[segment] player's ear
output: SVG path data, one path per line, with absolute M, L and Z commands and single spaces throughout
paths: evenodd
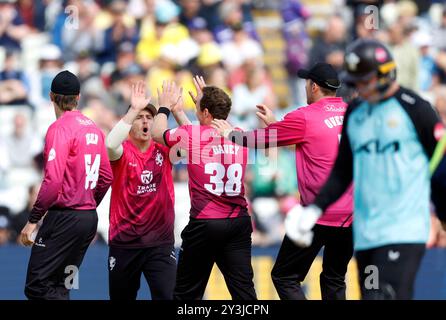
M 49 95 L 51 103 L 52 102 L 54 102 L 54 94 L 50 91 Z

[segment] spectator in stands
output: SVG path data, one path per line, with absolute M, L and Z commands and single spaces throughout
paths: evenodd
M 189 23 L 188 28 L 190 35 L 191 39 L 189 44 L 190 56 L 189 61 L 186 66 L 191 72 L 191 73 L 196 75 L 203 76 L 204 72 L 203 68 L 198 65 L 198 59 L 201 53 L 203 54 L 209 44 L 218 51 L 220 51 L 219 45 L 215 43 L 212 33 L 207 29 L 207 23 L 205 19 L 201 17 L 196 17 Z M 221 54 L 218 54 L 219 58 L 219 63 L 221 60 Z
M 145 73 L 143 69 L 137 64 L 130 64 L 125 70 L 124 68 L 122 75 L 124 76 L 119 80 L 114 83 L 111 88 L 111 93 L 116 103 L 114 112 L 119 116 L 123 115 L 127 112 L 128 106 L 130 102 L 131 84 L 136 82 L 145 80 Z
M 226 70 L 224 68 L 220 67 L 214 67 L 216 68 L 212 68 L 206 69 L 204 70 L 204 74 L 205 82 L 209 85 L 218 87 L 224 90 L 228 95 L 230 94 L 230 90 L 228 87 L 228 74 Z
M 15 104 L 13 105 L 27 104 L 27 93 L 29 88 L 29 84 L 27 78 L 23 72 L 18 67 L 18 58 L 19 52 L 14 50 L 7 50 L 3 68 L 0 72 L 0 104 Z
M 112 62 L 116 61 L 119 44 L 126 42 L 137 43 L 137 36 L 138 36 L 136 28 L 127 26 L 124 19 L 127 5 L 124 0 L 113 0 L 108 7 L 108 9 L 112 17 L 111 26 L 102 31 L 102 43 L 97 56 L 97 60 L 101 65 L 107 62 Z
M 40 32 L 44 32 L 45 30 L 46 19 L 45 14 L 45 10 L 47 6 L 47 0 L 21 0 L 18 4 L 18 10 L 21 17 L 22 17 L 25 24 L 32 29 Z
M 431 35 L 422 31 L 418 31 L 420 32 L 415 33 L 413 39 L 414 44 L 419 50 L 420 55 L 419 68 L 418 87 L 423 91 L 431 91 L 433 84 L 433 77 L 437 70 L 435 61 L 434 57 L 430 54 L 430 49 L 432 45 L 432 39 Z
M 49 96 L 52 79 L 59 73 L 63 65 L 61 49 L 53 44 L 45 44 L 39 53 L 38 69 L 28 73 L 28 76 L 30 80 L 30 102 L 35 109 L 39 110 L 50 105 L 51 104 Z
M 285 64 L 289 79 L 289 84 L 291 91 L 293 105 L 303 105 L 306 101 L 306 94 L 304 89 L 305 85 L 304 80 L 297 77 L 297 71 L 302 68 L 306 67 L 308 63 L 308 53 L 310 45 L 310 41 L 307 33 L 305 29 L 305 20 L 309 18 L 310 14 L 301 3 L 301 0 L 284 0 L 281 4 L 281 13 L 284 24 L 283 27 L 283 34 L 286 44 L 285 54 L 286 58 Z
M 6 180 L 5 178 L 8 171 L 10 167 L 10 161 L 8 152 L 6 144 L 4 140 L 5 139 L 0 139 L 0 154 L 2 155 L 0 158 L 0 190 L 6 188 Z
M 434 42 L 437 47 L 441 50 L 442 50 L 446 51 L 446 4 L 443 10 L 441 23 L 437 30 L 435 30 L 434 35 Z
M 161 49 L 167 45 L 176 45 L 189 38 L 189 33 L 186 27 L 178 23 L 179 7 L 169 0 L 156 2 L 155 11 L 155 21 L 147 21 L 141 26 L 140 40 L 137 45 L 136 50 L 138 63 L 146 70 L 147 70 L 156 63 L 161 54 Z
M 217 42 L 222 43 L 230 41 L 234 38 L 234 26 L 238 30 L 241 28 L 247 33 L 249 37 L 257 41 L 259 39 L 254 26 L 253 22 L 249 20 L 245 20 L 241 4 L 237 1 L 233 0 L 222 1 L 219 8 L 219 13 L 222 24 L 219 25 L 213 30 L 215 38 Z
M 95 122 L 96 125 L 106 134 L 113 128 L 117 121 L 116 115 L 113 109 L 108 106 L 105 101 L 97 96 L 98 97 L 89 97 L 86 102 L 85 107 L 82 111 L 84 115 L 85 115 Z
M 208 42 L 201 46 L 199 55 L 197 58 L 197 63 L 198 67 L 202 69 L 201 71 L 202 73 L 204 69 L 222 66 L 223 53 L 219 45 L 214 42 Z
M 433 80 L 435 84 L 439 84 L 443 85 L 446 84 L 446 50 L 444 51 L 439 51 L 436 57 L 436 64 L 437 68 L 436 72 L 434 76 L 434 80 Z
M 419 65 L 420 55 L 417 48 L 411 44 L 408 38 L 408 30 L 404 28 L 402 22 L 398 21 L 388 27 L 390 47 L 397 65 L 397 82 L 401 85 L 413 90 L 417 90 L 418 88 Z
M 376 30 L 369 25 L 372 22 L 368 22 L 368 20 L 371 17 L 367 14 L 362 14 L 357 16 L 356 20 L 355 20 L 353 37 L 356 38 L 374 38 L 374 37 Z
M 114 71 L 110 74 L 110 84 L 113 84 L 118 81 L 122 79 L 124 75 L 124 71 L 131 65 L 136 63 L 135 58 L 135 51 L 134 45 L 130 42 L 124 42 L 119 45 L 118 50 L 116 62 Z
M 179 18 L 179 22 L 185 26 L 186 27 L 188 27 L 191 22 L 196 18 L 198 17 L 200 12 L 201 6 L 201 1 L 199 0 L 179 0 L 179 4 L 181 8 L 181 12 Z
M 20 42 L 28 35 L 30 31 L 29 27 L 25 25 L 22 18 L 16 8 L 15 4 L 16 0 L 0 0 L 0 47 L 11 50 L 17 50 L 21 48 Z
M 56 24 L 55 28 L 57 27 L 61 28 L 61 47 L 63 54 L 64 61 L 71 61 L 76 59 L 80 52 L 96 52 L 100 49 L 101 42 L 99 41 L 101 32 L 96 27 L 94 23 L 95 19 L 99 12 L 99 8 L 94 1 L 69 0 L 67 5 L 75 6 L 79 12 L 76 12 L 77 22 L 72 21 L 73 17 L 65 21 L 65 25 L 61 26 Z
M 14 118 L 14 128 L 12 134 L 5 138 L 6 145 L 9 156 L 11 168 L 31 168 L 33 165 L 33 158 L 42 151 L 43 147 L 42 141 L 32 132 L 32 128 L 29 126 L 29 122 L 26 116 L 21 113 L 17 113 Z
M 253 129 L 258 127 L 258 119 L 255 113 L 258 111 L 256 106 L 262 104 L 270 106 L 274 108 L 277 104 L 274 93 L 266 82 L 266 73 L 264 67 L 258 67 L 250 71 L 247 76 L 247 80 L 246 84 L 240 84 L 235 87 L 233 91 L 233 95 L 232 99 L 233 103 L 231 115 L 237 117 L 234 122 L 238 126 L 245 130 Z
M 228 70 L 230 72 L 238 68 L 243 65 L 246 60 L 251 59 L 257 59 L 261 61 L 263 55 L 263 51 L 261 46 L 257 41 L 252 39 L 249 35 L 243 28 L 242 24 L 234 24 L 231 26 L 232 34 L 232 39 L 228 40 L 224 43 L 221 46 L 223 57 L 223 62 L 225 66 Z
M 443 123 L 446 124 L 446 86 L 442 85 L 444 86 L 439 86 L 435 91 L 435 100 L 434 105 Z
M 325 62 L 332 65 L 337 71 L 341 71 L 344 61 L 344 56 L 346 45 L 346 26 L 342 18 L 337 15 L 329 17 L 324 31 L 322 37 L 316 39 L 309 53 L 309 67 L 313 66 L 317 62 Z
M 10 219 L 9 215 L 1 211 L 0 214 L 0 246 L 2 246 L 7 244 L 11 241 Z

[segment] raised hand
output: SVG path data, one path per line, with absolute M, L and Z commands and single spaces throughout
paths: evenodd
M 179 103 L 180 103 L 180 99 L 182 98 L 182 88 L 179 88 L 174 81 L 163 81 L 163 83 L 161 91 L 157 88 L 158 98 L 158 103 L 160 107 L 165 107 L 171 110 Z
M 147 97 L 146 94 L 146 87 L 144 81 L 140 81 L 131 85 L 131 95 L 130 100 L 131 104 L 131 108 L 136 111 L 139 112 L 145 108 L 150 102 L 151 101 L 151 97 Z
M 201 76 L 195 76 L 193 79 L 194 84 L 197 94 L 195 97 L 192 91 L 189 91 L 189 94 L 195 105 L 197 102 L 197 101 L 201 99 L 203 95 L 203 88 L 206 87 L 206 84 L 203 77 Z
M 184 98 L 181 94 L 180 100 L 179 98 L 177 102 L 172 108 L 171 111 L 174 113 L 180 113 L 184 112 Z M 181 87 L 180 91 L 181 89 L 181 93 L 182 92 L 182 88 Z
M 226 138 L 228 137 L 229 133 L 233 131 L 234 129 L 226 120 L 216 119 L 214 119 L 211 124 L 211 128 L 212 127 L 222 136 Z
M 258 105 L 256 106 L 259 111 L 256 112 L 257 117 L 263 121 L 267 126 L 271 124 L 276 122 L 276 119 L 272 111 L 265 105 Z

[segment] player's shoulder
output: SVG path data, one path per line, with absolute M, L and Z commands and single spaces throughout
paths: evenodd
M 165 154 L 169 154 L 170 150 L 168 147 L 160 143 L 156 142 L 152 140 L 154 144 L 154 152 L 157 153 L 157 151 L 160 151 Z
M 193 128 L 194 127 L 200 127 L 196 125 L 195 126 L 191 124 L 186 124 L 188 125 L 182 125 L 178 127 L 168 129 L 169 134 L 173 135 L 174 134 L 183 134 L 186 132 L 190 132 Z
M 348 102 L 347 107 L 345 113 L 345 118 L 347 118 L 351 113 L 359 108 L 360 108 L 360 106 L 367 102 L 366 101 L 359 97 L 354 98 Z
M 311 112 L 310 108 L 307 107 L 309 106 L 300 106 L 302 107 L 297 107 L 297 108 L 289 112 L 284 115 L 283 116 L 282 120 L 297 120 L 301 119 L 305 120 L 306 116 L 309 112 Z
M 404 87 L 400 87 L 398 91 L 395 93 L 395 97 L 403 107 L 408 108 L 415 108 L 419 109 L 419 108 L 423 109 L 427 108 L 432 109 L 432 107 L 430 103 L 412 90 Z

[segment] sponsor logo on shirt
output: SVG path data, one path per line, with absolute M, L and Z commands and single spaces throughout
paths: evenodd
M 46 247 L 46 246 L 43 242 L 43 240 L 41 236 L 38 241 L 34 243 L 36 246 L 42 247 Z
M 325 111 L 330 112 L 345 112 L 346 110 L 346 108 L 344 107 L 337 107 L 333 105 L 326 105 L 324 108 Z
M 398 119 L 392 118 L 391 118 L 387 120 L 387 126 L 390 128 L 395 128 L 399 126 L 399 122 Z
M 141 174 L 141 180 L 143 184 L 143 185 L 138 186 L 137 194 L 139 195 L 142 194 L 150 192 L 157 192 L 156 183 L 151 183 L 153 178 L 153 172 L 149 170 L 144 170 Z
M 147 185 L 148 183 L 149 185 L 153 178 L 153 172 L 148 170 L 144 170 L 141 175 L 141 179 L 142 183 Z
M 398 260 L 400 256 L 400 252 L 398 251 L 389 250 L 388 253 L 388 259 L 391 261 L 396 261 Z
M 49 162 L 55 159 L 56 157 L 56 152 L 54 148 L 51 148 L 50 153 L 49 151 L 48 162 Z
M 89 119 L 83 119 L 79 117 L 76 117 L 76 121 L 77 120 L 79 124 L 86 126 L 88 126 L 93 125 L 93 121 Z
M 112 256 L 110 256 L 109 259 L 109 265 L 110 271 L 112 271 L 116 264 L 116 258 Z

